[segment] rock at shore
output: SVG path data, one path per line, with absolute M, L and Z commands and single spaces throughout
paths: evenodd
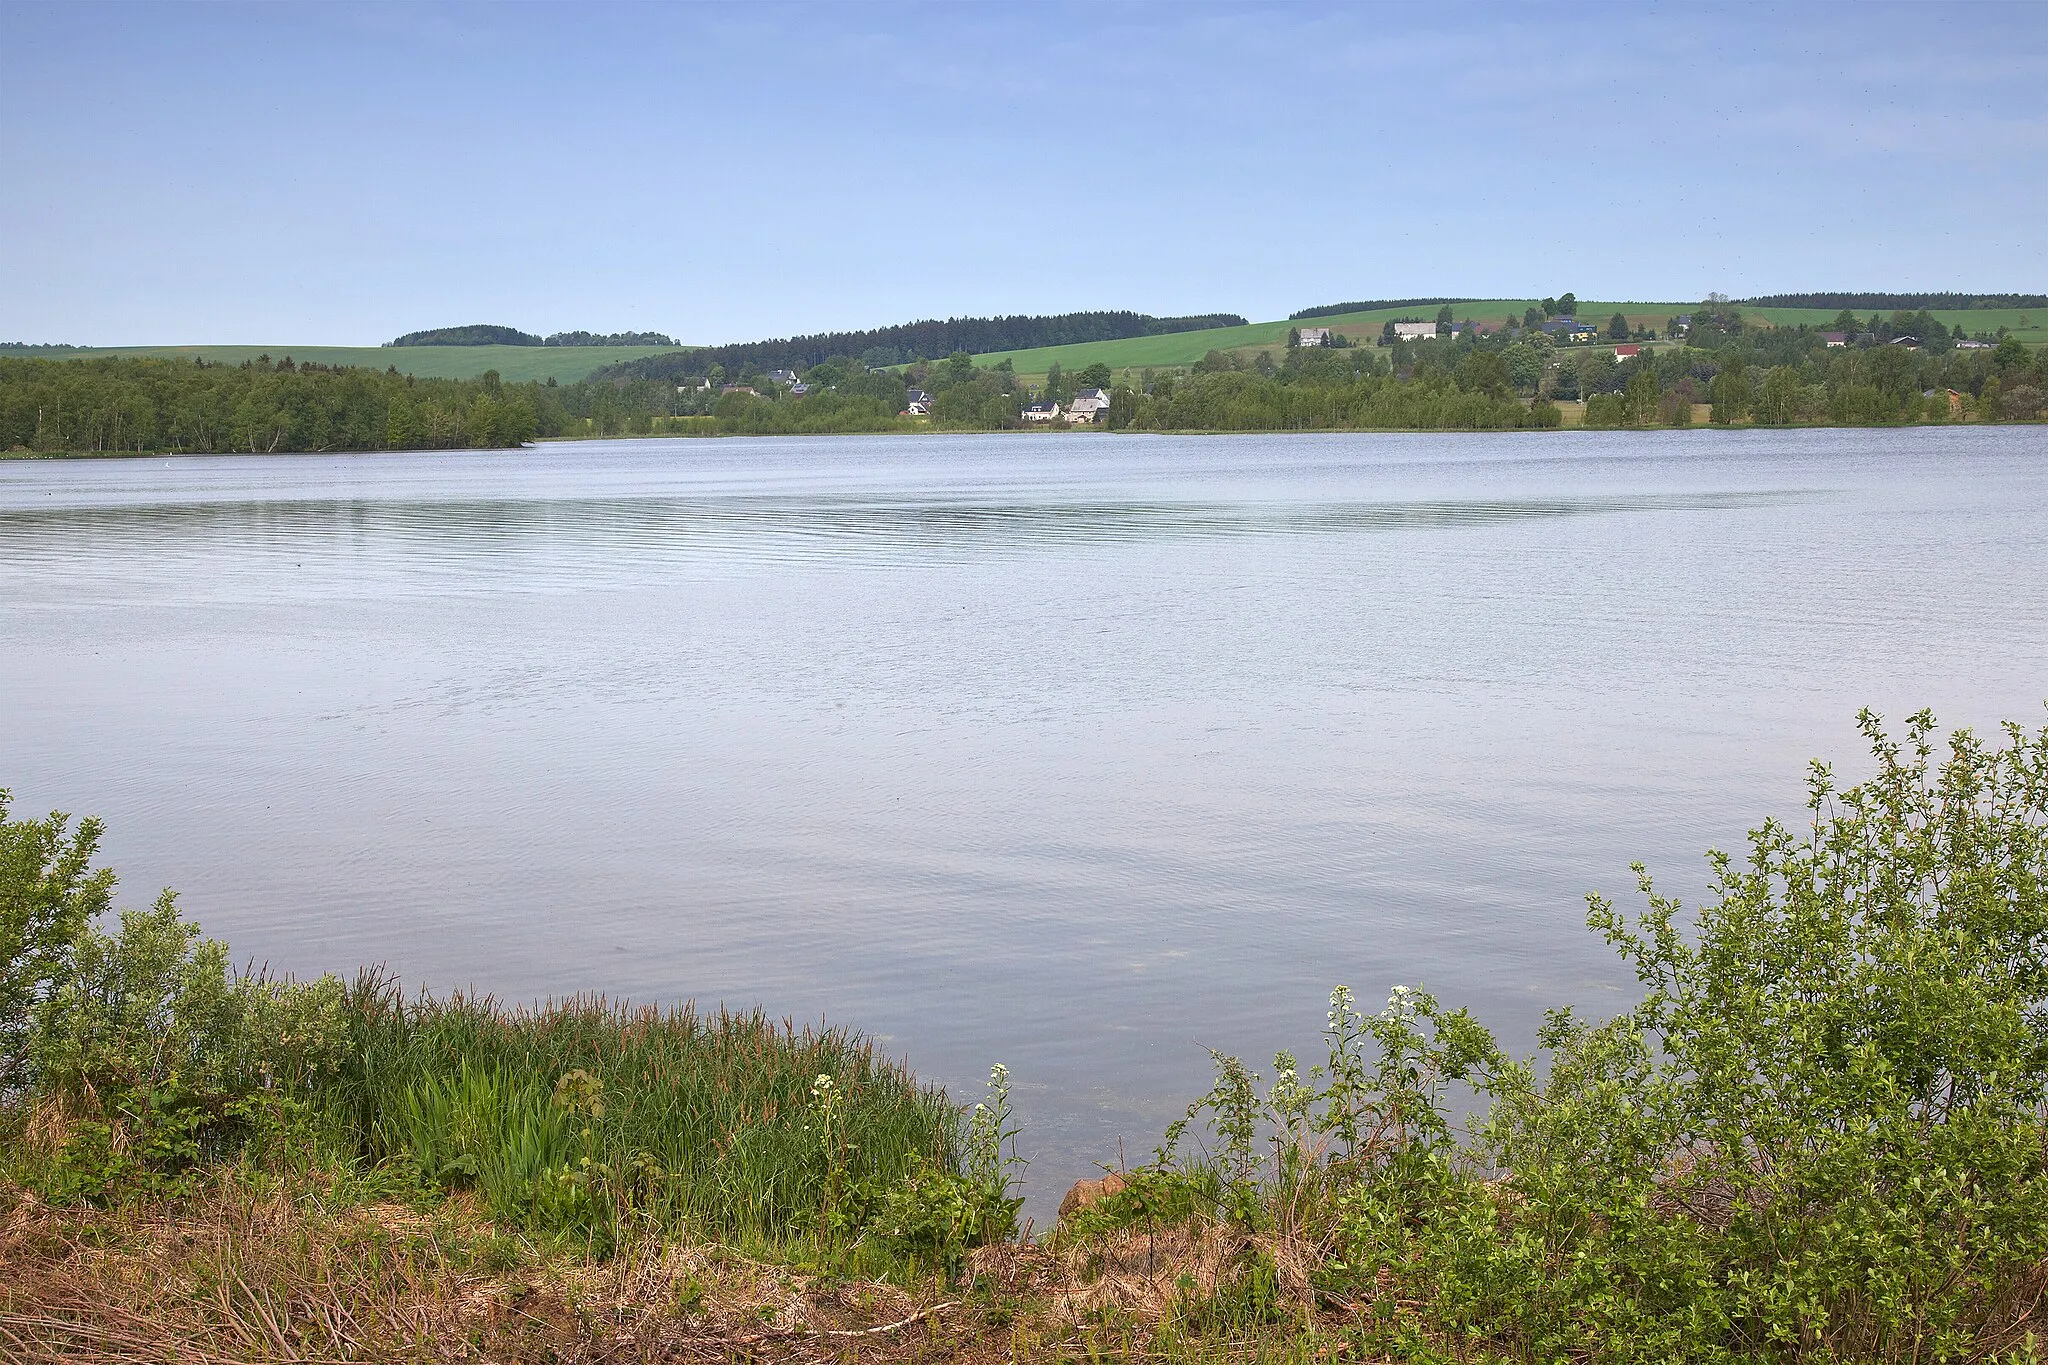
M 1085 1179 L 1076 1182 L 1064 1197 L 1059 1208 L 1059 1218 L 1064 1221 L 1086 1208 L 1124 1189 L 1127 1183 L 1121 1175 L 1112 1172 L 1100 1179 Z

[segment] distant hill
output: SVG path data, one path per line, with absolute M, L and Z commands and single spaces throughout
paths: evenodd
M 1125 310 L 1048 315 L 927 320 L 863 331 L 834 332 L 691 349 L 607 367 L 597 377 L 671 380 L 686 375 L 703 375 L 716 363 L 730 372 L 748 367 L 804 368 L 840 355 L 875 365 L 901 364 L 920 357 L 938 358 L 962 351 L 972 354 L 1050 346 L 1093 343 L 1241 325 L 1246 321 L 1235 313 L 1162 318 Z
M 1865 311 L 1974 310 L 2029 308 L 2048 308 L 2048 295 L 2006 294 L 1979 295 L 1955 293 L 1911 294 L 1855 293 L 1810 293 L 1772 295 L 1736 300 L 1741 305 L 1776 308 L 1804 308 Z
M 497 345 L 538 346 L 544 345 L 542 338 L 507 326 L 476 324 L 465 326 L 433 329 L 404 334 L 385 345 L 395 347 L 430 346 L 474 346 Z

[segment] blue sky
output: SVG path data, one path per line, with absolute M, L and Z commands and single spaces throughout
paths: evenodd
M 536 331 L 654 329 L 706 343 L 946 315 L 1126 307 L 1159 314 L 1236 310 L 1256 319 L 1350 298 L 1576 292 L 1583 297 L 1661 299 L 1813 289 L 2048 290 L 2048 5 L 1115 5 L 16 5 L 0 0 L 0 341 L 371 344 L 415 328 L 489 320 Z

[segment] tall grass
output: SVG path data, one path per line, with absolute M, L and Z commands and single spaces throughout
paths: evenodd
M 819 1224 L 846 1184 L 893 1185 L 921 1161 L 954 1168 L 961 1157 L 960 1116 L 938 1089 L 922 1085 L 856 1033 L 775 1023 L 763 1014 L 632 1007 L 589 996 L 535 1008 L 507 1007 L 487 997 L 407 998 L 391 980 L 366 972 L 349 992 L 350 1064 L 321 1098 L 365 1159 L 410 1168 L 425 1183 L 475 1190 L 497 1219 L 532 1228 L 615 1237 L 629 1221 L 722 1234 L 749 1232 L 772 1236 Z M 818 1102 L 818 1077 L 829 1077 L 835 1098 L 829 1113 Z

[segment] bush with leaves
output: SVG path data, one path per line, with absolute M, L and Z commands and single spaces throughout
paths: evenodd
M 2048 734 L 2009 726 L 1999 747 L 1959 730 L 1938 755 L 1933 717 L 1916 714 L 1901 742 L 1863 714 L 1876 772 L 1846 790 L 1816 764 L 1803 828 L 1768 821 L 1751 835 L 1746 861 L 1712 853 L 1713 897 L 1691 917 L 1637 869 L 1646 908 L 1632 919 L 1595 896 L 1588 918 L 1638 973 L 1645 997 L 1634 1011 L 1596 1026 L 1554 1010 L 1539 1035 L 1540 1059 L 1509 1060 L 1469 1015 L 1400 989 L 1382 1013 L 1362 1017 L 1341 988 L 1331 1001 L 1329 1062 L 1303 1078 L 1284 1053 L 1271 1091 L 1233 1058 L 1218 1056 L 1218 1085 L 1170 1130 L 1153 1172 L 1208 1173 L 1218 1213 L 1312 1245 L 1321 1286 L 1365 1309 L 1371 1346 L 1417 1360 L 1497 1354 L 1518 1359 L 1682 1360 L 2039 1358 L 2037 1308 L 2048 1285 Z M 1180 1161 L 1175 1144 L 1206 1115 L 1215 1153 Z M 1453 1116 L 1469 1100 L 1487 1102 L 1481 1120 L 1461 1135 Z
M 959 1169 L 922 1159 L 914 1159 L 909 1174 L 880 1192 L 870 1223 L 871 1230 L 900 1251 L 957 1276 L 968 1250 L 1015 1237 L 1023 1198 L 1012 1194 L 1013 1171 L 1023 1164 L 1015 1149 L 1016 1128 L 1010 1106 L 1008 1069 L 999 1064 L 991 1068 L 987 1098 L 966 1115 L 965 1156 Z
M 112 934 L 99 927 L 112 905 L 113 875 L 90 867 L 102 829 L 96 820 L 9 821 L 0 795 L 0 1023 L 5 1093 L 15 1110 L 33 1094 L 64 1113 L 62 1149 L 44 1172 L 46 1192 L 61 1198 L 108 1199 L 134 1193 L 175 1193 L 202 1160 L 253 1139 L 270 1140 L 308 1123 L 307 1099 L 317 1085 L 336 1074 L 348 1046 L 342 986 L 332 977 L 303 985 L 230 972 L 225 948 L 182 919 L 168 891 L 149 910 L 123 912 Z
M 68 816 L 57 812 L 44 820 L 9 820 L 11 793 L 0 788 L 0 1099 L 18 1096 L 34 1082 L 35 1024 L 44 1004 L 71 982 L 79 942 L 95 919 L 109 909 L 114 881 L 112 872 L 91 867 L 103 829 L 97 820 L 85 819 L 73 831 Z

